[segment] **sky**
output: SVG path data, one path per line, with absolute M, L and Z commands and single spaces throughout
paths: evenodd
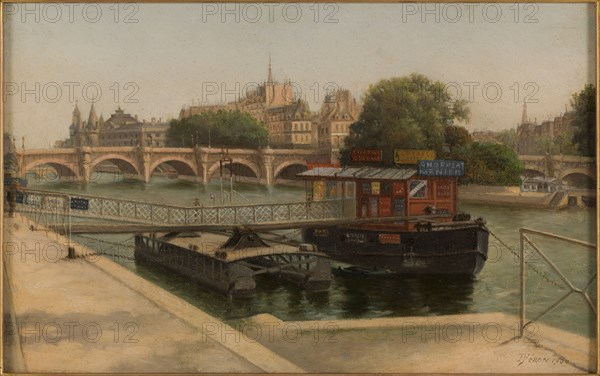
M 470 130 L 499 130 L 515 127 L 521 120 L 523 101 L 527 101 L 529 117 L 540 121 L 562 114 L 573 93 L 580 91 L 585 84 L 595 82 L 595 33 L 593 4 L 326 4 L 291 3 L 287 4 L 64 4 L 4 4 L 4 123 L 19 140 L 24 136 L 26 148 L 46 148 L 67 137 L 76 100 L 85 120 L 93 100 L 97 113 L 107 119 L 118 106 L 142 119 L 177 117 L 182 106 L 200 103 L 211 104 L 234 101 L 243 90 L 266 80 L 270 57 L 274 78 L 279 81 L 290 80 L 298 94 L 307 100 L 313 112 L 318 110 L 326 93 L 337 88 L 349 89 L 359 101 L 369 86 L 382 79 L 418 73 L 446 83 L 453 97 L 467 100 L 472 113 L 470 123 L 463 124 Z

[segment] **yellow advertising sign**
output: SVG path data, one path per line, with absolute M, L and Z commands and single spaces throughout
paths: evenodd
M 435 160 L 436 155 L 434 150 L 416 149 L 394 149 L 394 162 L 397 164 L 418 164 L 418 160 Z

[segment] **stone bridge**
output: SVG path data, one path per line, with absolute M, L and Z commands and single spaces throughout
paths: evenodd
M 526 175 L 533 175 L 557 178 L 563 182 L 576 175 L 581 175 L 586 176 L 593 181 L 596 182 L 596 165 L 595 158 L 591 157 L 571 156 L 562 155 L 550 156 L 526 155 L 519 155 L 519 159 L 523 162 Z
M 17 163 L 22 176 L 31 171 L 43 172 L 43 168 L 49 166 L 56 170 L 60 178 L 87 182 L 95 180 L 102 171 L 101 164 L 108 162 L 116 166 L 127 177 L 149 182 L 153 173 L 162 165 L 167 165 L 177 172 L 178 177 L 206 184 L 214 176 L 219 176 L 222 164 L 227 169 L 231 166 L 231 170 L 238 176 L 243 176 L 254 179 L 265 185 L 273 185 L 277 178 L 291 176 L 298 171 L 306 169 L 308 159 L 315 155 L 315 151 L 299 149 L 278 149 L 264 148 L 259 150 L 243 149 L 229 149 L 196 147 L 192 148 L 161 148 L 136 146 L 134 147 L 81 147 L 77 148 L 16 150 Z M 229 176 L 229 170 L 224 170 L 224 176 Z M 220 162 L 226 158 L 232 161 Z

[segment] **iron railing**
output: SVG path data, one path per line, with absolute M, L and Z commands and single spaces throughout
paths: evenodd
M 520 318 L 519 337 L 522 337 L 525 327 L 534 322 L 539 320 L 557 307 L 570 296 L 574 293 L 581 294 L 584 298 L 597 318 L 597 311 L 596 306 L 588 294 L 588 290 L 592 287 L 597 277 L 596 272 L 587 282 L 583 288 L 578 288 L 563 274 L 559 268 L 526 234 L 537 235 L 581 246 L 595 250 L 597 245 L 586 242 L 550 233 L 524 228 L 519 229 L 520 236 Z M 526 322 L 525 278 L 525 245 L 526 243 L 555 271 L 565 284 L 569 291 L 557 300 L 534 318 Z
M 221 206 L 187 207 L 97 196 L 58 193 L 42 191 L 26 190 L 17 202 L 17 210 L 31 214 L 51 214 L 56 215 L 61 213 L 75 217 L 90 218 L 135 223 L 169 225 L 195 225 L 199 224 L 222 225 L 294 222 L 299 222 L 323 219 L 354 218 L 356 213 L 348 203 L 355 202 L 352 198 L 330 200 Z M 77 204 L 83 202 L 83 206 Z

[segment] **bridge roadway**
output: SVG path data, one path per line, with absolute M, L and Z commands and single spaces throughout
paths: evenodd
M 595 158 L 591 157 L 572 156 L 564 155 L 547 156 L 535 155 L 518 155 L 519 159 L 523 164 L 525 168 L 525 172 L 530 174 L 556 178 L 560 180 L 568 179 L 572 175 L 582 175 L 586 176 L 596 182 L 597 168 Z
M 36 171 L 42 175 L 48 172 L 48 166 L 55 170 L 58 175 L 55 179 L 89 182 L 99 178 L 101 172 L 98 167 L 103 163 L 109 162 L 116 166 L 126 177 L 141 180 L 148 183 L 152 175 L 160 165 L 166 164 L 175 170 L 180 178 L 205 184 L 215 175 L 219 175 L 222 163 L 226 168 L 230 162 L 221 162 L 226 158 L 231 160 L 231 167 L 241 175 L 252 178 L 265 185 L 272 185 L 278 177 L 284 175 L 287 170 L 307 169 L 307 159 L 319 160 L 326 156 L 323 152 L 310 149 L 272 149 L 268 147 L 260 149 L 230 149 L 197 147 L 191 148 L 164 148 L 134 146 L 130 147 L 87 147 L 52 149 L 19 149 L 15 151 L 17 167 L 22 175 L 29 171 Z

